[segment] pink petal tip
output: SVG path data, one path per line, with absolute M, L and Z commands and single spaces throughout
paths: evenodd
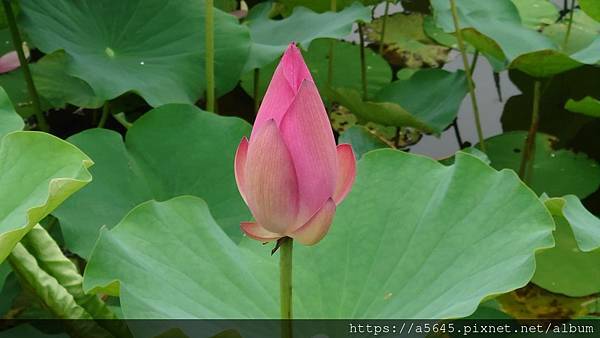
M 336 206 L 334 201 L 330 198 L 325 203 L 313 217 L 306 223 L 289 236 L 293 238 L 302 244 L 308 246 L 313 245 L 322 240 L 329 230 L 335 214 Z
M 351 145 L 347 144 L 342 144 L 337 146 L 338 166 L 338 174 L 335 191 L 333 197 L 334 201 L 338 204 L 345 198 L 350 191 L 355 179 L 356 173 L 356 159 L 353 151 Z
M 234 169 L 236 182 L 241 195 L 244 201 L 248 204 L 245 191 L 245 168 L 248 149 L 248 141 L 246 137 L 243 137 L 239 145 L 235 155 L 235 160 Z

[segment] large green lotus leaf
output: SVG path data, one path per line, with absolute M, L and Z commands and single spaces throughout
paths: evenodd
M 600 117 L 600 100 L 589 96 L 588 96 L 580 100 L 569 99 L 565 105 L 565 109 L 569 110 L 569 111 L 586 115 L 593 117 Z
M 586 14 L 595 19 L 596 21 L 600 21 L 600 4 L 598 1 L 594 0 L 578 0 L 578 2 L 582 10 L 586 12 Z
M 277 2 L 284 6 L 283 10 L 284 14 L 289 15 L 295 7 L 305 7 L 319 13 L 326 12 L 331 10 L 331 1 L 315 0 L 278 0 Z M 356 2 L 359 2 L 365 5 L 375 5 L 381 2 L 381 0 L 337 0 L 336 5 L 337 11 L 352 5 Z
M 506 292 L 527 284 L 534 272 L 534 252 L 554 245 L 551 233 L 554 227 L 551 216 L 538 198 L 510 171 L 497 172 L 476 158 L 466 154 L 458 154 L 455 165 L 446 167 L 429 158 L 393 150 L 376 150 L 365 155 L 358 165 L 357 179 L 352 192 L 339 207 L 330 233 L 314 247 L 294 246 L 294 314 L 296 318 L 456 318 L 471 314 L 484 297 Z M 116 293 L 119 285 L 124 316 L 128 318 L 278 318 L 277 257 L 271 257 L 270 248 L 248 238 L 237 246 L 211 218 L 206 204 L 195 197 L 182 196 L 162 203 L 151 201 L 136 207 L 113 230 L 103 230 L 85 271 L 84 286 L 88 290 Z
M 465 39 L 474 46 L 482 51 L 498 71 L 498 67 L 504 58 L 504 65 L 510 68 L 518 69 L 534 77 L 549 77 L 581 66 L 585 64 L 597 64 L 600 60 L 600 55 L 596 52 L 600 46 L 600 36 L 598 36 L 585 47 L 573 53 L 568 53 L 561 50 L 561 46 L 547 36 L 523 24 L 517 6 L 510 0 L 487 1 L 469 0 L 457 0 L 457 7 L 461 27 L 465 32 Z M 437 24 L 446 31 L 454 31 L 454 27 L 449 2 L 444 0 L 431 0 L 434 9 Z
M 553 215 L 563 217 L 567 220 L 572 229 L 578 248 L 584 252 L 589 252 L 600 248 L 600 220 L 586 209 L 575 195 L 567 195 L 561 198 L 544 198 L 544 202 Z
M 328 90 L 329 97 L 334 101 L 344 106 L 349 109 L 351 113 L 355 115 L 364 122 L 372 122 L 387 126 L 412 127 L 428 133 L 433 133 L 434 129 L 423 120 L 413 115 L 401 106 L 395 103 L 389 102 L 382 102 L 364 101 L 360 93 L 356 90 L 343 88 Z
M 205 5 L 203 1 L 183 0 L 140 0 L 126 1 L 114 0 L 102 1 L 86 0 L 74 2 L 67 0 L 48 1 L 26 0 L 21 2 L 23 28 L 37 47 L 47 54 L 63 48 L 68 56 L 67 73 L 85 80 L 92 87 L 97 97 L 107 101 L 129 91 L 138 92 L 152 107 L 167 103 L 194 103 L 205 91 L 204 61 L 205 49 L 204 23 Z M 215 72 L 217 93 L 224 93 L 232 89 L 238 81 L 245 61 L 249 52 L 249 34 L 247 28 L 239 24 L 236 18 L 215 8 Z
M 330 39 L 318 39 L 311 44 L 308 50 L 302 54 L 316 84 L 322 93 L 326 92 L 329 64 L 329 48 L 333 42 L 334 62 L 331 86 L 358 90 L 362 89 L 360 66 L 360 48 L 356 45 L 346 42 Z M 368 81 L 368 92 L 370 96 L 374 95 L 384 86 L 390 83 L 392 77 L 392 73 L 389 65 L 381 56 L 369 49 L 365 49 Z M 278 60 L 260 68 L 259 77 L 259 96 L 263 97 L 279 60 Z M 248 72 L 242 78 L 241 86 L 250 96 L 254 96 L 254 72 Z
M 600 248 L 600 219 L 588 212 L 575 195 L 568 195 L 561 198 L 555 198 L 545 199 L 545 204 L 554 216 L 557 226 L 554 235 L 557 245 L 551 249 L 539 252 L 536 256 L 537 266 L 533 282 L 542 287 L 552 292 L 565 294 L 574 297 L 586 296 L 600 292 Z
M 432 67 L 435 68 L 443 66 L 448 60 L 449 48 L 438 44 L 427 35 L 425 31 L 425 20 L 426 16 L 420 13 L 397 13 L 386 18 L 386 24 L 385 37 L 383 43 L 383 52 L 386 57 L 392 64 L 412 68 Z M 381 35 L 383 24 L 383 17 L 374 20 L 366 26 L 367 30 L 367 39 L 377 45 L 381 45 Z
M 467 0 L 460 0 L 456 2 L 461 27 L 465 40 L 487 58 L 497 73 L 508 66 L 510 58 L 535 50 L 536 46 L 542 49 L 553 47 L 553 43 L 547 38 L 541 36 L 531 29 L 522 26 L 521 20 L 517 6 L 509 0 L 503 0 L 483 3 L 479 1 Z M 431 3 L 434 10 L 434 17 L 436 24 L 446 32 L 455 32 L 449 1 L 433 0 Z
M 88 108 L 100 108 L 103 104 L 103 100 L 96 96 L 89 84 L 79 78 L 69 75 L 66 70 L 67 60 L 67 56 L 62 50 L 46 55 L 37 62 L 30 66 L 37 91 L 53 108 L 64 108 L 68 103 L 79 107 Z M 22 86 L 26 86 L 24 80 Z
M 65 241 L 70 250 L 84 257 L 88 256 L 98 236 L 99 229 L 104 225 L 112 227 L 134 206 L 149 199 L 162 200 L 185 194 L 200 196 L 208 202 L 217 221 L 233 236 L 240 237 L 239 222 L 250 219 L 250 215 L 238 192 L 232 170 L 235 151 L 242 137 L 249 134 L 250 128 L 249 124 L 238 118 L 218 116 L 190 105 L 172 104 L 156 108 L 139 118 L 128 131 L 125 142 L 118 133 L 103 129 L 87 130 L 72 137 L 68 140 L 82 149 L 97 163 L 92 170 L 94 181 L 54 213 L 60 220 Z
M 541 29 L 556 22 L 560 15 L 557 6 L 549 0 L 511 0 L 514 5 L 516 6 L 521 19 L 522 24 L 526 27 L 537 30 Z
M 555 47 L 551 41 L 534 30 L 523 27 L 517 6 L 510 0 L 500 0 L 483 2 L 476 0 L 458 0 L 456 2 L 461 29 L 472 28 L 495 41 L 510 61 L 522 54 L 538 50 L 546 49 Z M 443 0 L 431 0 L 437 24 L 447 32 L 455 31 L 450 8 L 450 2 Z
M 538 132 L 536 139 L 533 169 L 529 183 L 530 187 L 538 194 L 545 193 L 552 197 L 573 194 L 580 198 L 584 198 L 597 190 L 600 184 L 600 167 L 598 163 L 584 154 L 562 149 L 557 150 L 552 147 L 556 140 L 552 137 Z M 491 166 L 497 169 L 509 168 L 518 171 L 520 166 L 523 148 L 528 133 L 523 131 L 516 131 L 502 134 L 486 140 L 486 153 L 491 161 Z
M 24 125 L 24 121 L 16 112 L 5 90 L 0 86 L 0 140 L 7 134 L 11 132 L 23 129 Z
M 271 1 L 254 6 L 248 15 L 247 22 L 252 41 L 250 56 L 245 66 L 245 72 L 267 65 L 280 56 L 291 42 L 295 42 L 307 49 L 312 41 L 318 38 L 343 38 L 352 32 L 352 26 L 355 21 L 369 22 L 371 18 L 371 10 L 358 2 L 338 12 L 316 13 L 304 7 L 297 7 L 289 17 L 279 20 L 273 20 L 269 16 L 272 6 Z
M 406 79 L 396 81 L 382 88 L 371 101 L 364 101 L 358 91 L 346 88 L 339 88 L 329 91 L 333 99 L 346 107 L 354 114 L 366 121 L 370 121 L 389 126 L 408 126 L 416 128 L 428 133 L 438 134 L 453 121 L 467 92 L 466 78 L 464 72 L 460 71 L 453 73 L 439 69 L 431 69 L 427 70 L 419 70 Z
M 126 318 L 244 318 L 248 316 L 276 318 L 278 312 L 276 266 L 275 259 L 265 259 L 248 250 L 240 249 L 223 231 L 213 218 L 206 203 L 196 196 L 181 196 L 164 202 L 148 201 L 136 207 L 117 225 L 111 230 L 104 228 L 95 247 L 84 275 L 84 286 L 86 290 L 101 286 L 112 286 L 101 290 L 114 295 L 119 294 L 123 312 Z M 156 296 L 149 299 L 148 293 Z
M 586 64 L 591 65 L 597 64 L 600 60 L 600 56 L 597 52 L 600 48 L 600 35 L 595 38 L 591 44 L 573 54 L 569 55 L 557 50 L 545 50 L 528 53 L 520 56 L 513 61 L 510 66 L 511 68 L 518 69 L 534 77 L 550 77 L 576 68 Z
M 460 106 L 468 91 L 466 76 L 463 71 L 451 72 L 439 69 L 428 69 L 418 71 L 406 80 L 398 80 L 385 87 L 375 96 L 374 101 L 396 103 L 427 124 L 436 133 L 441 133 L 455 118 L 459 112 Z
M 0 142 L 0 263 L 6 258 L 13 248 L 29 230 L 65 200 L 69 196 L 91 181 L 91 177 L 87 169 L 93 163 L 87 156 L 74 146 L 49 134 L 38 132 L 17 132 L 8 133 Z

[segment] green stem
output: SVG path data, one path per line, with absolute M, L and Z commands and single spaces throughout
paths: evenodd
M 363 95 L 363 100 L 368 100 L 367 76 L 367 72 L 365 54 L 364 31 L 364 24 L 359 22 L 358 27 L 360 46 L 360 52 L 361 72 L 361 76 Z
M 32 103 L 34 113 L 37 119 L 37 123 L 41 131 L 49 131 L 49 127 L 42 111 L 40 101 L 29 67 L 27 60 L 24 54 L 22 39 L 21 39 L 15 17 L 12 8 L 10 0 L 3 0 L 3 4 L 7 22 L 11 34 L 13 45 L 17 54 L 23 73 L 27 87 L 28 92 Z
M 541 80 L 536 80 L 534 84 L 534 91 L 533 104 L 532 117 L 529 131 L 525 143 L 519 170 L 519 175 L 523 181 L 528 182 L 530 181 L 532 174 L 531 167 L 534 161 L 535 147 L 535 141 L 540 119 L 539 115 L 541 99 Z
M 569 16 L 569 20 L 567 28 L 567 30 L 563 44 L 563 51 L 566 51 L 571 33 L 572 27 L 573 19 L 575 8 L 575 0 L 572 0 L 571 3 Z
M 123 112 L 112 115 L 114 116 L 112 117 L 124 127 L 127 129 L 129 129 L 131 128 L 133 124 L 128 121 L 127 120 L 126 116 Z
M 327 87 L 331 88 L 332 83 L 333 79 L 333 67 L 334 49 L 334 45 L 335 41 L 331 40 L 329 47 L 328 62 L 328 66 Z M 336 12 L 337 11 L 337 7 L 336 0 L 331 0 L 330 4 L 331 8 L 330 8 L 332 12 Z
M 206 110 L 213 112 L 215 104 L 214 61 L 214 21 L 213 0 L 205 0 L 206 8 L 205 29 L 206 59 L 205 57 L 206 66 L 205 64 L 206 78 Z
M 502 93 L 501 82 L 500 73 L 498 72 L 493 71 L 493 75 L 495 87 L 497 92 L 498 98 L 500 102 L 503 102 L 503 97 Z
M 282 327 L 282 338 L 292 338 L 292 324 L 291 319 L 293 318 L 292 313 L 293 306 L 292 303 L 292 262 L 293 238 L 285 237 L 280 240 L 280 298 Z
M 450 2 L 452 15 L 457 39 L 465 70 L 474 116 L 481 151 L 486 152 L 486 151 L 480 117 L 479 109 L 476 95 L 475 94 L 475 86 L 473 81 L 472 74 L 468 60 L 467 53 L 462 34 L 459 22 L 458 12 L 456 6 L 455 0 L 449 0 Z
M 479 56 L 479 51 L 475 51 L 471 62 L 470 69 L 471 74 L 473 74 L 476 68 Z
M 461 150 L 464 149 L 464 143 L 461 136 L 457 121 L 457 118 L 455 118 L 452 124 L 457 142 Z
M 103 106 L 102 114 L 100 120 L 98 124 L 98 128 L 104 128 L 105 125 L 107 121 L 108 117 L 110 113 L 110 108 L 109 101 L 105 101 L 104 105 Z
M 379 48 L 379 54 L 383 56 L 383 50 L 385 38 L 386 28 L 387 19 L 389 11 L 389 6 L 390 2 L 386 0 L 384 12 L 382 22 L 381 36 Z

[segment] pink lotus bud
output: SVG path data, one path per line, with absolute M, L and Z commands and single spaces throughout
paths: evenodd
M 20 67 L 20 62 L 18 58 L 18 55 L 16 51 L 12 51 L 0 56 L 0 74 L 6 73 L 14 70 Z M 29 58 L 30 54 L 29 48 L 25 42 L 23 44 L 23 49 L 25 56 L 25 58 Z
M 315 84 L 299 50 L 294 44 L 290 44 L 283 56 L 273 76 L 261 105 L 249 141 L 243 137 L 237 151 L 235 161 L 235 174 L 238 188 L 256 221 L 242 223 L 241 228 L 249 237 L 265 242 L 289 236 L 306 245 L 313 245 L 320 241 L 328 231 L 333 219 L 337 205 L 343 200 L 350 190 L 355 178 L 355 159 L 351 146 L 347 144 L 336 146 L 328 116 Z

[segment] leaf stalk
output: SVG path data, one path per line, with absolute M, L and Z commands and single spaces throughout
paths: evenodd
M 541 99 L 541 81 L 537 79 L 534 83 L 534 91 L 532 115 L 530 127 L 525 143 L 519 170 L 519 175 L 524 182 L 530 182 L 533 173 L 532 166 L 534 161 L 535 149 L 535 141 L 540 119 L 539 115 Z
M 34 114 L 37 120 L 37 124 L 40 130 L 47 132 L 49 131 L 49 126 L 41 108 L 40 99 L 36 89 L 28 63 L 23 50 L 23 44 L 12 8 L 11 4 L 11 0 L 2 0 L 5 13 L 14 48 L 15 48 L 27 87 L 28 93 L 32 103 Z
M 381 37 L 379 47 L 379 54 L 383 56 L 383 50 L 385 38 L 386 29 L 387 19 L 389 12 L 389 7 L 390 1 L 386 0 L 385 5 L 382 21 Z
M 563 44 L 563 51 L 566 51 L 569 41 L 572 29 L 573 20 L 575 8 L 575 0 L 571 0 L 571 3 L 569 15 L 569 20 L 565 37 Z
M 293 318 L 292 291 L 292 282 L 293 238 L 285 237 L 279 240 L 280 260 L 280 299 L 282 324 L 281 326 L 283 338 L 292 338 L 292 323 L 291 319 Z
M 361 76 L 363 96 L 363 100 L 367 101 L 368 97 L 367 72 L 365 53 L 364 28 L 364 23 L 360 22 L 358 24 L 358 29 L 360 45 L 360 52 L 361 72 Z
M 486 150 L 484 139 L 481 123 L 479 108 L 477 98 L 475 92 L 475 85 L 472 76 L 471 67 L 468 60 L 467 53 L 460 26 L 458 12 L 455 0 L 449 0 L 450 2 L 451 10 L 459 48 L 461 55 L 465 72 L 467 77 L 467 81 L 470 95 L 479 142 L 481 149 L 485 154 Z
M 100 120 L 98 124 L 98 128 L 104 128 L 105 125 L 110 114 L 110 108 L 109 101 L 105 101 L 104 106 L 103 104 L 102 114 Z

